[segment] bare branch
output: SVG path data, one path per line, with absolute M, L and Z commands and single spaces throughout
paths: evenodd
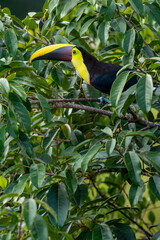
M 52 109 L 61 108 L 70 108 L 82 110 L 103 115 L 106 115 L 110 117 L 113 115 L 113 112 L 88 106 L 80 104 L 75 104 L 70 102 L 86 102 L 90 101 L 95 102 L 100 102 L 100 100 L 95 98 L 86 98 L 88 99 L 82 98 L 79 99 L 48 99 L 47 101 L 51 103 L 55 103 L 51 106 Z M 155 127 L 160 127 L 160 124 L 151 122 L 140 118 L 133 112 L 131 113 L 133 114 L 128 114 L 128 113 L 124 116 L 122 115 L 118 116 L 117 114 L 116 118 L 121 119 L 127 120 L 129 122 L 136 122 L 142 125 L 143 126 L 147 127 L 147 129 Z M 36 108 L 39 106 L 34 104 L 40 103 L 39 102 L 39 100 L 30 100 L 30 101 L 33 105 L 32 104 L 32 108 Z

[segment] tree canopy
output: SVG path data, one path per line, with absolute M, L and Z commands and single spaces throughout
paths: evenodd
M 159 0 L 146 1 L 136 0 L 80 0 L 46 0 L 41 12 L 30 12 L 22 21 L 18 18 L 7 8 L 0 9 L 0 165 L 0 235 L 2 240 L 17 239 L 50 240 L 124 240 L 147 239 L 158 240 L 160 236 L 160 218 L 159 214 L 160 200 L 160 91 L 159 83 L 160 79 L 160 5 Z M 111 90 L 110 98 L 111 104 L 100 105 L 99 97 L 106 96 L 91 86 L 86 84 L 76 73 L 74 68 L 70 62 L 63 62 L 42 60 L 29 63 L 30 55 L 39 48 L 56 43 L 69 43 L 81 46 L 101 61 L 121 65 L 122 69 L 130 68 L 133 75 L 137 73 L 138 83 L 123 93 L 123 87 L 127 80 L 128 72 L 119 72 Z

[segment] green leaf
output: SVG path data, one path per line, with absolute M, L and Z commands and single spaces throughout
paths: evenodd
M 117 239 L 120 240 L 136 240 L 136 239 L 135 235 L 133 231 L 130 227 L 129 225 L 120 223 L 115 223 L 117 224 L 114 224 L 113 232 L 114 232 Z
M 143 3 L 149 8 L 152 14 L 152 15 L 160 26 L 160 16 L 159 18 L 160 14 L 160 9 L 156 6 L 151 3 L 151 4 L 148 2 Z
M 81 207 L 88 196 L 88 189 L 86 185 L 82 184 L 80 185 L 78 185 L 77 189 L 74 195 L 74 198 L 78 206 Z
M 9 107 L 8 111 L 6 111 L 6 116 L 5 116 L 7 120 L 7 126 L 6 131 L 8 131 L 8 132 L 13 138 L 17 138 L 19 133 L 18 131 L 18 127 L 17 120 L 16 116 L 12 109 L 12 108 Z
M 95 20 L 95 18 L 93 17 L 91 18 L 82 25 L 80 32 L 80 36 L 81 36 L 87 31 L 89 27 Z
M 7 179 L 5 177 L 1 176 L 0 177 L 0 187 L 4 189 L 7 187 Z
M 0 78 L 0 87 L 5 94 L 8 95 L 10 90 L 10 87 L 8 82 L 7 79 L 3 78 Z
M 111 90 L 110 95 L 111 104 L 115 107 L 117 106 L 122 93 L 124 87 L 126 83 L 129 73 L 128 71 L 125 71 L 121 73 L 116 79 L 113 83 Z
M 3 177 L 10 173 L 11 171 L 13 173 L 15 170 L 23 166 L 21 165 L 23 164 L 15 164 L 17 165 L 13 165 L 8 168 L 3 172 L 2 177 Z
M 16 193 L 8 193 L 6 194 L 2 194 L 4 195 L 0 196 L 0 201 L 4 201 L 4 200 L 16 197 L 18 197 L 18 194 Z
M 50 2 L 48 8 L 48 12 L 50 13 L 57 7 L 59 0 L 53 0 L 51 1 Z
M 159 231 L 155 233 L 151 239 L 152 240 L 160 240 L 160 231 Z
M 12 93 L 9 94 L 9 99 L 11 104 L 15 111 L 17 118 L 18 119 L 20 123 L 23 128 L 27 133 L 31 131 L 31 125 L 30 125 L 31 123 L 30 118 L 28 112 L 26 108 L 23 104 L 20 98 L 14 94 Z
M 143 18 L 144 16 L 144 7 L 141 0 L 129 0 L 130 3 L 134 10 Z
M 32 146 L 28 137 L 21 131 L 19 131 L 19 139 L 17 141 L 19 144 L 21 148 L 29 157 L 33 157 L 34 153 Z
M 49 129 L 47 136 L 43 138 L 43 140 L 42 145 L 44 149 L 46 149 L 50 146 L 53 141 L 53 140 L 56 136 L 58 133 L 60 129 L 51 129 L 50 131 Z
M 22 86 L 17 83 L 17 82 L 12 80 L 11 82 L 10 80 L 10 86 L 13 91 L 18 95 L 20 96 L 18 97 L 21 97 L 23 101 L 26 101 L 27 95 L 25 92 L 25 91 Z
M 69 12 L 70 11 L 78 4 L 79 0 L 68 0 L 64 6 L 64 7 L 62 11 L 60 17 L 61 15 L 61 19 L 62 18 L 68 14 Z
M 103 224 L 99 225 L 95 225 L 94 229 L 93 227 L 92 235 L 92 239 L 95 240 L 104 240 L 109 239 L 107 240 L 112 240 L 114 239 L 110 228 L 107 224 Z
M 131 186 L 129 192 L 129 200 L 132 207 L 134 207 L 138 202 L 142 196 L 142 195 L 145 190 L 145 186 L 143 183 L 139 185 L 140 186 L 133 184 Z
M 134 132 L 132 131 L 128 131 L 126 134 L 126 136 L 135 136 L 148 137 L 153 139 L 158 140 L 158 139 L 153 132 L 152 132 L 148 130 L 149 131 L 145 130 L 147 131 L 138 131 Z
M 98 29 L 98 33 L 97 31 L 98 35 L 98 36 L 100 40 L 102 43 L 102 44 L 106 44 L 106 43 L 108 36 L 107 25 L 105 21 L 104 21 L 99 25 Z
M 36 188 L 40 188 L 44 180 L 45 176 L 45 165 L 42 163 L 38 163 L 40 164 L 32 164 L 30 168 L 30 170 L 31 180 L 33 184 Z
M 103 129 L 102 128 L 102 132 L 103 132 L 108 135 L 108 136 L 113 137 L 113 133 L 111 129 L 112 128 L 106 127 Z
M 36 203 L 34 199 L 31 198 L 29 199 L 24 202 L 23 209 L 23 217 L 25 222 L 28 228 L 29 226 L 29 229 L 32 225 L 36 216 L 37 208 Z
M 111 20 L 111 26 L 116 32 L 124 34 L 126 31 L 126 22 L 120 17 L 119 16 L 118 18 Z
M 47 153 L 43 152 L 41 153 L 35 153 L 35 155 L 34 159 L 45 164 L 51 164 L 52 162 L 52 160 L 51 155 L 50 157 Z
M 134 44 L 135 40 L 135 30 L 133 29 L 129 29 L 125 35 L 123 43 L 123 47 L 126 53 L 129 54 Z
M 27 179 L 28 181 L 29 175 L 30 174 L 26 174 L 22 176 L 18 179 L 18 183 L 14 186 L 12 192 L 14 193 L 18 193 L 16 194 L 21 195 L 23 193 L 26 183 Z
M 38 94 L 37 96 L 38 96 L 42 109 L 42 113 L 45 118 L 47 122 L 51 121 L 52 117 L 51 111 L 50 107 L 48 103 L 44 97 L 42 95 Z
M 114 16 L 116 8 L 115 0 L 110 0 L 106 1 L 102 1 L 106 4 L 103 4 L 107 7 L 103 7 L 102 8 L 100 12 L 101 14 L 105 14 L 105 18 L 107 22 L 108 21 Z M 107 6 L 106 5 L 107 2 Z
M 54 183 L 49 190 L 47 197 L 47 202 L 50 207 L 52 207 L 55 212 L 56 212 L 58 221 L 56 222 L 55 218 L 53 218 L 50 214 L 50 219 L 53 225 L 56 226 L 58 225 L 59 227 L 63 226 L 67 218 L 69 208 L 69 204 L 68 195 L 64 183 Z
M 89 149 L 87 152 L 82 158 L 81 164 L 82 172 L 85 173 L 87 169 L 90 162 L 94 157 L 100 149 L 102 146 L 101 144 L 96 144 L 98 143 L 95 144 L 90 148 Z
M 115 147 L 116 143 L 116 139 L 107 139 L 106 142 L 106 151 L 108 156 L 110 156 L 112 153 Z
M 85 10 L 87 6 L 87 3 L 82 4 L 77 10 L 76 15 L 76 21 L 78 21 L 82 15 Z
M 66 171 L 66 184 L 72 192 L 75 192 L 77 188 L 77 179 L 75 174 L 69 169 Z
M 149 180 L 149 187 L 151 192 L 160 200 L 160 176 L 156 175 L 152 176 Z
M 15 33 L 14 30 L 9 28 L 10 29 L 6 29 L 5 34 L 5 42 L 11 56 L 14 56 L 17 50 L 18 46 L 18 41 Z
M 133 151 L 130 151 L 126 153 L 124 157 L 125 164 L 127 168 L 130 178 L 133 184 L 138 185 L 140 184 L 141 178 L 141 167 L 140 160 L 137 154 Z
M 152 165 L 153 165 L 154 168 L 159 172 L 160 172 L 160 160 L 159 162 L 160 156 L 160 152 L 156 152 L 150 151 L 151 152 L 146 152 L 142 153 L 142 155 L 147 162 Z
M 152 105 L 153 86 L 153 84 L 151 75 L 147 74 L 146 75 L 146 76 L 141 77 L 137 84 L 136 91 L 136 97 L 137 103 L 142 111 L 147 114 L 150 110 Z
M 0 157 L 2 157 L 4 149 L 5 137 L 6 131 L 5 130 L 5 126 L 1 127 L 0 128 Z
M 50 213 L 55 219 L 57 222 L 57 216 L 54 210 L 45 202 L 38 199 L 34 200 L 36 201 L 36 203 L 40 204 L 44 209 L 48 211 L 48 213 Z
M 32 239 L 35 240 L 48 240 L 48 230 L 47 225 L 42 216 L 41 216 L 37 214 L 36 215 L 36 216 L 32 225 L 30 229 L 31 231 Z
M 5 29 L 4 28 L 3 22 L 1 20 L 0 23 L 0 36 L 3 34 Z

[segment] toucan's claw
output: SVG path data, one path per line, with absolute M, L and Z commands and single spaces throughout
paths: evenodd
M 105 103 L 111 104 L 110 100 L 106 98 L 102 97 L 98 98 L 100 99 L 100 105 L 102 105 L 107 104 Z

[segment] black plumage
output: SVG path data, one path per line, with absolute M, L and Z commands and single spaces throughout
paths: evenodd
M 113 83 L 116 78 L 116 75 L 117 73 L 122 67 L 118 65 L 106 63 L 102 62 L 98 60 L 93 56 L 86 51 L 81 47 L 77 47 L 81 52 L 82 54 L 84 63 L 86 66 L 90 76 L 90 84 L 94 87 L 100 91 L 104 93 L 110 94 L 110 91 Z M 131 77 L 125 85 L 124 90 L 126 90 L 133 85 L 137 83 L 137 76 L 135 75 L 132 77 Z M 129 71 L 132 69 L 124 69 Z

